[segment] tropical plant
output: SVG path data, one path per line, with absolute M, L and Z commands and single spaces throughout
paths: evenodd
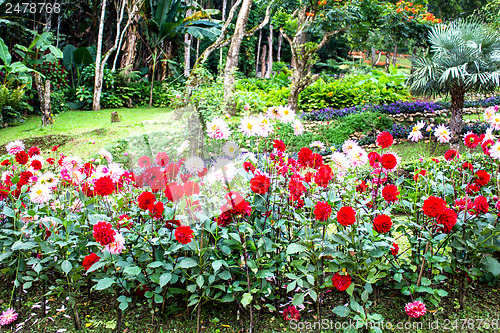
M 459 19 L 448 25 L 444 24 L 439 24 L 432 28 L 429 34 L 429 40 L 431 44 L 432 57 L 416 57 L 413 61 L 414 72 L 409 76 L 408 81 L 411 91 L 417 95 L 433 96 L 444 94 L 450 94 L 451 100 L 451 108 L 450 128 L 457 138 L 463 128 L 462 115 L 465 93 L 471 91 L 491 91 L 500 85 L 500 35 L 475 19 Z

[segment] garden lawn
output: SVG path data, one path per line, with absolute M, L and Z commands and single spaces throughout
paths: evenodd
M 69 111 L 54 116 L 54 124 L 45 128 L 41 127 L 41 119 L 39 115 L 30 117 L 23 123 L 0 130 L 0 144 L 3 150 L 1 154 L 7 153 L 2 146 L 14 140 L 21 139 L 29 146 L 37 145 L 45 151 L 55 145 L 64 145 L 64 152 L 85 158 L 90 156 L 106 146 L 121 139 L 131 136 L 161 130 L 166 127 L 172 115 L 172 109 L 166 108 L 125 108 L 123 109 L 108 109 L 97 111 Z M 114 111 L 118 112 L 121 122 L 112 123 L 110 114 Z M 95 140 L 95 144 L 90 143 Z

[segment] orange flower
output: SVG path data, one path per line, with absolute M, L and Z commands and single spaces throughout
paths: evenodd
M 436 23 L 440 23 L 443 21 L 440 19 L 438 19 L 437 18 Z
M 403 10 L 400 8 L 399 8 L 395 11 L 398 13 L 399 13 Z
M 409 20 L 412 20 L 414 17 L 415 16 L 409 16 Z

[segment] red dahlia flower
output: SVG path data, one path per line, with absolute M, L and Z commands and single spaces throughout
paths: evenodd
M 252 174 L 255 170 L 255 166 L 249 161 L 245 161 L 243 165 L 246 172 L 252 172 Z
M 484 186 L 490 181 L 491 177 L 489 173 L 484 170 L 478 170 L 474 175 L 474 182 L 477 186 L 482 187 Z
M 313 153 L 311 157 L 311 167 L 315 168 L 316 169 L 321 168 L 319 167 L 323 166 L 323 158 L 320 154 L 314 153 Z
M 380 163 L 381 157 L 377 152 L 373 151 L 369 153 L 368 152 L 368 157 L 370 165 L 373 168 L 378 168 Z
M 446 206 L 446 202 L 441 198 L 433 196 L 430 196 L 429 198 L 425 200 L 423 206 L 423 210 L 424 214 L 430 217 L 437 217 L 445 207 Z
M 190 243 L 192 238 L 194 237 L 193 234 L 193 230 L 189 227 L 191 226 L 185 226 L 181 225 L 175 229 L 175 237 L 178 242 L 182 244 L 186 244 Z
M 290 180 L 288 187 L 291 195 L 295 197 L 301 197 L 304 192 L 306 191 L 306 187 L 303 185 L 302 181 L 299 177 L 295 176 L 293 176 Z
M 405 311 L 410 317 L 417 318 L 425 314 L 426 313 L 426 309 L 425 304 L 419 301 L 416 301 L 412 303 L 408 303 L 405 307 Z
M 262 195 L 268 192 L 270 186 L 270 182 L 268 177 L 264 175 L 258 175 L 253 177 L 250 181 L 251 190 L 256 193 Z
M 417 170 L 413 177 L 413 179 L 416 183 L 418 180 L 420 175 L 421 176 L 425 176 L 427 172 L 425 169 L 420 169 L 422 170 Z
M 172 231 L 174 229 L 174 225 L 179 227 L 181 225 L 181 221 L 180 220 L 172 219 L 171 220 L 167 220 L 165 223 L 165 227 L 169 230 Z
M 149 168 L 151 165 L 151 159 L 147 156 L 143 156 L 139 158 L 138 162 L 138 166 L 142 168 Z
M 382 148 L 386 148 L 390 147 L 393 143 L 393 137 L 389 132 L 385 131 L 378 134 L 376 141 L 377 146 L 381 147 Z
M 476 184 L 474 183 L 471 183 L 467 184 L 465 191 L 468 195 L 473 195 L 478 192 L 480 191 L 480 187 Z
M 489 139 L 485 141 L 481 144 L 481 146 L 483 153 L 489 156 L 490 156 L 490 152 L 489 151 L 491 147 L 495 144 L 495 141 Z
M 283 317 L 285 321 L 287 321 L 296 320 L 296 321 L 300 320 L 300 314 L 296 307 L 297 306 L 290 305 L 292 306 L 288 306 L 283 312 Z
M 17 153 L 16 152 L 15 158 L 16 162 L 22 165 L 24 165 L 28 162 L 29 158 L 28 154 L 26 152 L 22 151 L 21 151 Z
M 392 221 L 390 217 L 384 214 L 381 214 L 376 216 L 373 222 L 373 227 L 376 232 L 383 234 L 388 233 L 390 230 L 392 225 Z
M 115 185 L 113 183 L 112 179 L 108 176 L 103 176 L 95 181 L 94 186 L 94 191 L 97 195 L 106 196 L 112 194 L 115 189 Z
M 391 153 L 387 153 L 382 155 L 381 160 L 382 167 L 386 169 L 386 170 L 390 170 L 394 169 L 397 165 L 397 160 L 395 156 Z
M 475 198 L 474 203 L 474 208 L 476 215 L 482 214 L 486 214 L 489 210 L 489 204 L 487 198 L 483 196 L 479 196 Z
M 350 275 L 348 274 L 344 275 L 338 274 L 340 273 L 335 273 L 335 274 L 332 278 L 333 287 L 337 288 L 340 291 L 344 291 L 350 287 L 352 281 Z
M 286 147 L 283 141 L 278 139 L 275 139 L 273 144 L 273 148 L 274 148 L 281 152 L 285 152 L 286 148 Z
M 147 210 L 150 205 L 156 201 L 156 198 L 154 194 L 150 192 L 147 191 L 140 194 L 137 199 L 139 208 L 140 208 L 143 210 Z
M 169 155 L 164 152 L 159 152 L 156 157 L 155 161 L 158 166 L 164 166 L 168 164 L 169 160 Z
M 312 154 L 313 154 L 312 150 L 307 147 L 302 147 L 298 154 L 298 161 L 301 167 L 307 167 L 311 165 Z
M 329 182 L 333 177 L 333 173 L 331 167 L 328 165 L 321 165 L 315 174 L 314 178 L 314 182 L 319 186 L 326 188 L 328 186 Z
M 457 150 L 451 149 L 445 153 L 444 157 L 446 161 L 455 161 L 459 159 L 459 154 Z
M 91 267 L 94 264 L 100 260 L 100 257 L 95 254 L 96 253 L 91 253 L 85 257 L 82 263 L 83 268 L 84 266 L 85 271 L 88 271 Z
M 393 243 L 391 249 L 391 253 L 393 256 L 397 256 L 399 251 L 399 245 L 397 243 Z
M 464 139 L 464 142 L 467 147 L 471 149 L 473 149 L 477 147 L 477 146 L 480 142 L 481 141 L 479 136 L 475 134 L 471 133 L 467 135 L 466 135 Z
M 473 167 L 471 163 L 466 162 L 462 164 L 462 169 L 464 170 L 468 170 L 473 171 Z
M 316 220 L 321 221 L 326 221 L 331 216 L 332 210 L 331 206 L 326 202 L 320 201 L 315 206 L 315 208 L 314 212 Z
M 163 216 L 164 208 L 163 202 L 159 201 L 158 202 L 150 204 L 148 208 L 149 213 L 152 217 L 156 219 L 160 219 Z
M 383 198 L 389 203 L 392 203 L 398 201 L 398 199 L 397 197 L 400 193 L 396 185 L 388 185 L 383 188 L 382 193 Z
M 363 181 L 358 185 L 356 187 L 356 191 L 359 193 L 364 193 L 368 188 L 367 184 L 366 184 L 365 180 L 361 180 Z
M 31 167 L 35 170 L 41 170 L 42 166 L 41 162 L 38 160 L 33 160 L 30 164 Z
M 455 211 L 453 209 L 449 208 L 444 208 L 441 212 L 437 217 L 437 223 L 443 225 L 439 228 L 439 232 L 440 231 L 447 234 L 451 232 L 453 228 L 457 221 L 457 215 Z
M 28 154 L 31 158 L 32 157 L 36 155 L 40 155 L 41 153 L 40 149 L 37 147 L 33 147 L 28 150 Z
M 112 230 L 112 226 L 110 223 L 102 221 L 98 221 L 93 227 L 93 236 L 97 242 L 103 246 L 105 246 L 115 241 L 114 236 L 116 231 Z
M 356 213 L 354 209 L 352 207 L 348 206 L 344 206 L 338 211 L 337 216 L 338 223 L 344 226 L 353 225 L 356 220 Z

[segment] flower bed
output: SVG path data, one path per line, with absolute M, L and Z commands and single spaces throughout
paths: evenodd
M 500 264 L 492 254 L 500 249 L 498 219 L 500 205 L 497 188 L 500 145 L 492 136 L 467 135 L 465 141 L 470 151 L 461 155 L 450 150 L 443 158 L 417 163 L 410 177 L 396 176 L 401 160 L 391 149 L 394 139 L 390 133 L 382 132 L 376 137 L 377 151 L 368 152 L 352 140 L 346 141 L 340 151 L 335 152 L 330 163 L 325 163 L 319 152 L 321 145 L 316 142 L 312 149 L 303 146 L 296 156 L 287 151 L 286 143 L 270 136 L 281 123 L 293 123 L 296 136 L 303 134 L 302 124 L 289 109 L 272 107 L 268 115 L 248 116 L 240 123 L 241 133 L 233 133 L 223 119 L 213 119 L 207 123 L 205 150 L 191 156 L 186 142 L 171 155 L 161 150 L 140 156 L 133 163 L 135 172 L 122 168 L 107 151 L 101 151 L 99 159 L 86 161 L 59 153 L 57 147 L 46 157 L 35 147 L 27 147 L 20 141 L 9 143 L 1 165 L 1 209 L 0 268 L 12 282 L 11 300 L 3 305 L 10 309 L 17 289 L 32 293 L 36 285 L 52 294 L 65 295 L 76 324 L 80 307 L 75 296 L 88 288 L 113 295 L 124 316 L 130 303 L 141 298 L 144 305 L 153 308 L 175 301 L 199 309 L 205 302 L 238 303 L 253 327 L 259 311 L 281 313 L 285 320 L 298 320 L 302 311 L 318 311 L 328 292 L 333 292 L 343 302 L 332 310 L 337 318 L 360 320 L 364 323 L 381 323 L 384 317 L 372 311 L 374 289 L 391 288 L 408 296 L 408 304 L 400 309 L 413 318 L 424 316 L 428 310 L 438 309 L 451 281 L 462 281 L 461 297 L 465 295 L 467 279 L 493 279 L 500 274 Z M 239 154 L 235 142 L 242 137 L 254 140 L 257 154 Z M 5 311 L 2 326 L 23 318 L 11 309 Z M 435 134 L 441 141 L 450 140 L 444 128 L 437 128 Z M 267 141 L 273 150 L 262 149 Z M 473 157 L 475 150 L 485 154 Z
M 399 101 L 394 103 L 381 105 L 361 105 L 349 108 L 339 109 L 328 108 L 301 114 L 304 120 L 319 121 L 331 120 L 343 117 L 349 114 L 370 111 L 383 113 L 393 115 L 398 115 L 403 114 L 410 115 L 418 113 L 424 114 L 427 113 L 433 113 L 438 110 L 444 110 L 449 108 L 450 104 L 441 102 L 421 102 L 423 101 L 407 102 Z M 482 100 L 464 102 L 464 108 L 481 107 L 488 107 L 500 104 L 500 96 L 495 96 Z

